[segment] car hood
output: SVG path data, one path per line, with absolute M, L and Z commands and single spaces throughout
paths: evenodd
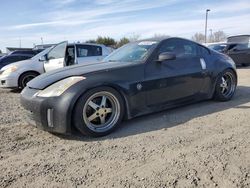
M 85 74 L 92 73 L 100 71 L 106 71 L 110 69 L 115 68 L 123 67 L 135 64 L 136 63 L 126 62 L 103 62 L 103 63 L 88 65 L 76 65 L 68 67 L 61 68 L 41 75 L 30 81 L 27 85 L 28 87 L 41 90 L 58 81 L 68 77 L 75 76 L 81 76 Z
M 33 61 L 30 59 L 26 60 L 20 61 L 13 63 L 9 64 L 3 67 L 2 67 L 1 71 L 4 71 L 10 67 L 14 66 L 19 67 L 24 66 L 22 65 L 27 65 L 27 63 L 31 63 Z

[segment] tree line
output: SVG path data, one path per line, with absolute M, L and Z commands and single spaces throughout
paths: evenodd
M 209 34 L 208 33 L 207 39 L 207 43 L 213 43 L 226 41 L 227 37 L 226 33 L 223 31 L 220 30 L 213 33 Z M 205 43 L 205 35 L 202 33 L 197 33 L 193 35 L 191 39 L 194 41 L 201 43 Z
M 91 39 L 86 41 L 86 43 L 92 43 L 103 44 L 110 47 L 114 48 L 118 48 L 132 41 L 130 40 L 132 39 L 126 38 L 128 37 L 124 37 L 117 41 L 114 39 L 110 37 L 105 37 L 99 36 L 95 39 Z
M 131 37 L 130 38 L 126 37 L 121 38 L 120 40 L 116 40 L 113 38 L 109 37 L 105 37 L 99 36 L 95 39 L 93 39 L 85 41 L 87 43 L 92 43 L 103 44 L 110 47 L 114 48 L 118 48 L 130 42 L 132 42 L 137 40 L 141 37 L 139 35 L 135 35 Z M 207 35 L 207 43 L 211 43 L 222 42 L 226 40 L 227 38 L 227 36 L 225 32 L 220 30 L 215 32 Z M 198 33 L 200 32 L 196 33 L 191 37 L 191 40 L 201 43 L 205 43 L 205 35 L 202 33 Z M 154 37 L 158 38 L 161 37 L 168 37 L 168 35 L 160 34 L 154 34 L 153 38 Z
M 141 35 L 137 35 L 135 34 L 129 37 L 124 37 L 119 40 L 115 40 L 114 38 L 109 37 L 105 37 L 99 36 L 95 39 L 91 39 L 84 42 L 88 43 L 93 43 L 102 44 L 116 49 L 117 48 L 118 48 L 130 42 L 133 42 L 139 40 L 140 36 Z M 160 34 L 156 34 L 158 33 L 154 34 L 153 38 L 156 38 L 169 37 L 168 35 Z

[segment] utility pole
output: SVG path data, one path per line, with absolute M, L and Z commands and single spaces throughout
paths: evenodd
M 207 43 L 207 25 L 208 17 L 208 13 L 210 10 L 211 9 L 206 9 L 206 14 L 205 27 L 205 43 Z
M 213 30 L 211 29 L 209 29 L 210 33 L 210 41 L 208 42 L 213 42 Z

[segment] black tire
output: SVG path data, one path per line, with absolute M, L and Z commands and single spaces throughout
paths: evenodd
M 23 74 L 22 74 L 19 79 L 18 84 L 19 88 L 21 89 L 25 88 L 28 82 L 38 76 L 39 74 L 35 72 L 28 72 Z
M 119 93 L 115 90 L 109 87 L 100 87 L 91 90 L 82 95 L 78 100 L 75 106 L 73 113 L 73 121 L 74 125 L 82 134 L 94 137 L 104 136 L 110 133 L 120 124 L 123 119 L 125 109 L 123 99 Z M 105 102 L 105 107 L 102 106 L 102 103 L 104 95 L 106 97 Z M 92 116 L 96 118 L 92 119 L 94 120 L 90 120 Z M 97 105 L 94 110 L 93 105 Z M 108 109 L 111 109 L 111 112 L 108 112 Z M 107 109 L 107 113 L 106 110 L 104 110 Z
M 243 63 L 242 66 L 244 67 L 248 67 L 249 65 L 250 64 Z
M 235 72 L 230 69 L 226 69 L 228 70 L 223 71 L 218 78 L 217 81 L 216 85 L 215 90 L 214 96 L 215 100 L 225 102 L 223 101 L 227 101 L 231 100 L 235 93 L 236 88 L 237 84 L 237 77 L 235 73 Z M 227 81 L 225 80 L 227 77 Z M 225 83 L 226 82 L 228 83 Z M 227 88 L 229 89 L 226 89 Z

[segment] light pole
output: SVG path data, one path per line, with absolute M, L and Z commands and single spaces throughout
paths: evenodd
M 205 44 L 207 41 L 207 24 L 208 16 L 208 12 L 211 10 L 209 9 L 206 10 L 206 15 L 205 28 Z
M 213 30 L 211 29 L 209 29 L 210 33 L 209 42 L 213 42 Z

